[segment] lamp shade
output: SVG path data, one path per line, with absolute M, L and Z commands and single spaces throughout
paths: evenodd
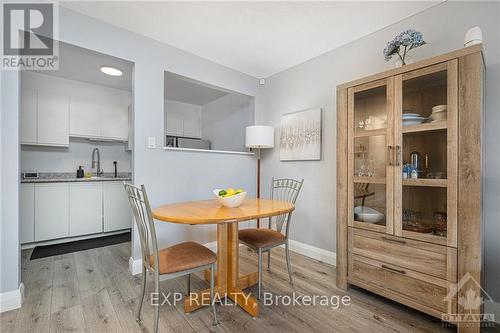
M 250 126 L 246 127 L 246 148 L 274 148 L 274 128 L 271 126 L 262 126 L 256 125 L 254 126 Z

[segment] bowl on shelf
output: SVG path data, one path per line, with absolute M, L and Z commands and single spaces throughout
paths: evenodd
M 411 110 L 404 110 L 402 116 L 403 127 L 411 126 L 420 124 L 428 120 L 428 118 L 417 113 L 411 112 Z
M 240 193 L 225 197 L 219 196 L 219 194 L 218 193 L 222 190 L 220 189 L 214 189 L 213 192 L 219 203 L 224 206 L 230 208 L 235 208 L 240 206 L 244 201 L 246 197 L 247 193 L 248 192 L 240 192 Z
M 356 221 L 368 223 L 375 223 L 379 222 L 384 218 L 384 214 L 383 214 L 372 208 L 364 206 L 358 206 L 354 207 L 354 217 Z
M 447 119 L 447 105 L 437 105 L 432 108 L 432 113 L 430 116 L 430 118 L 432 121 L 443 120 Z

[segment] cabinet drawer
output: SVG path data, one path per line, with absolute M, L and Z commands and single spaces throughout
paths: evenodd
M 448 309 L 446 299 L 449 287 L 449 281 L 436 278 L 400 267 L 356 255 L 352 255 L 349 266 L 349 282 L 376 293 L 437 317 L 441 317 L 441 313 L 447 313 Z
M 453 282 L 456 282 L 457 274 L 457 250 L 454 248 L 413 240 L 393 236 L 385 234 L 352 228 L 349 228 L 349 245 L 350 253 L 412 270 L 418 272 L 426 274 Z

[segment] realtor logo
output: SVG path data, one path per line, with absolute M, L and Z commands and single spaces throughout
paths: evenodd
M 57 55 L 58 47 L 55 34 L 57 29 L 56 20 L 56 7 L 54 3 L 47 2 L 31 3 L 2 3 L 3 31 L 2 56 L 1 69 L 25 69 L 48 70 L 56 70 L 58 66 L 58 59 Z
M 480 325 L 480 327 L 489 327 L 494 324 L 494 314 L 481 313 L 482 305 L 486 302 L 494 302 L 491 297 L 473 277 L 470 273 L 466 273 L 457 284 L 451 284 L 448 294 L 444 299 L 448 305 L 448 313 L 442 315 L 442 321 L 468 326 L 473 325 Z M 459 313 L 455 313 L 453 306 L 455 300 L 463 310 Z

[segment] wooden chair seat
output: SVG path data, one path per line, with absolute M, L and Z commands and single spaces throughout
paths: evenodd
M 249 229 L 244 229 L 239 231 L 239 240 L 246 244 L 256 248 L 265 248 L 272 247 L 276 245 L 281 244 L 285 242 L 285 235 L 280 232 L 271 229 L 261 228 L 258 229 L 253 228 Z
M 166 274 L 183 271 L 210 264 L 215 263 L 216 259 L 216 254 L 204 246 L 194 242 L 183 242 L 160 250 L 158 254 L 159 258 L 159 274 Z M 150 259 L 151 267 L 154 267 L 154 258 L 151 254 Z

